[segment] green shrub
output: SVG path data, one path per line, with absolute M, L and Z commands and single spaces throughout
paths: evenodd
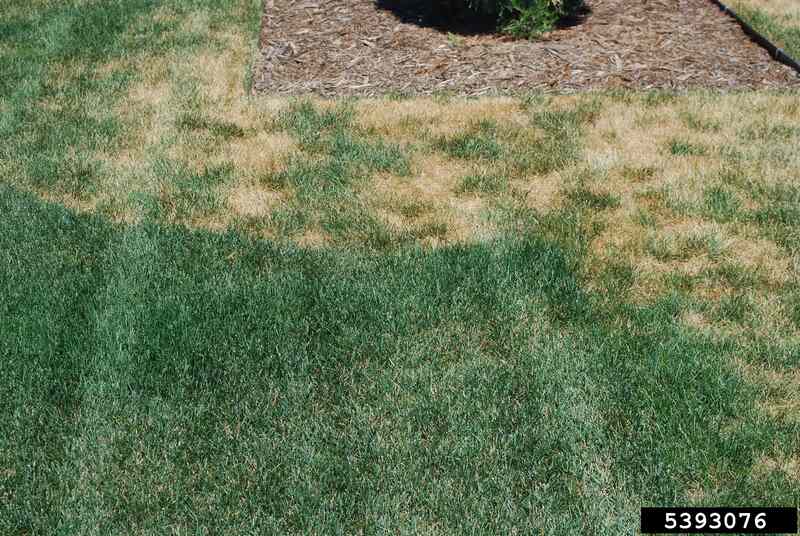
M 505 33 L 520 37 L 533 37 L 552 29 L 557 22 L 564 17 L 574 13 L 583 5 L 583 0 L 441 0 L 455 17 L 466 12 L 495 18 L 499 29 Z

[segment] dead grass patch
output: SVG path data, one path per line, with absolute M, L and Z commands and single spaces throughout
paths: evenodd
M 564 206 L 570 187 L 615 200 L 609 207 L 587 209 L 590 218 L 604 229 L 591 244 L 592 263 L 602 265 L 621 258 L 635 269 L 634 294 L 643 298 L 664 292 L 665 279 L 675 274 L 695 277 L 719 263 L 718 255 L 748 271 L 758 271 L 771 286 L 786 285 L 794 276 L 788 259 L 775 244 L 757 235 L 712 225 L 703 210 L 707 188 L 722 184 L 720 175 L 725 165 L 724 148 L 738 140 L 740 126 L 751 123 L 755 114 L 786 122 L 800 118 L 800 109 L 790 97 L 755 94 L 712 96 L 697 94 L 651 102 L 645 97 L 554 96 L 527 100 L 511 97 L 471 99 L 454 98 L 366 99 L 348 103 L 354 110 L 356 129 L 402 147 L 410 158 L 411 172 L 407 178 L 384 174 L 371 178 L 356 194 L 374 215 L 391 228 L 414 234 L 432 233 L 445 241 L 481 240 L 498 232 L 486 219 L 498 203 L 523 203 L 542 215 Z M 131 192 L 156 192 L 162 179 L 143 170 L 156 154 L 199 171 L 210 165 L 230 163 L 238 185 L 222 191 L 222 207 L 209 216 L 218 222 L 233 222 L 237 217 L 262 218 L 273 208 L 275 192 L 256 186 L 259 180 L 279 173 L 300 149 L 291 135 L 274 131 L 275 119 L 289 102 L 279 98 L 245 98 L 243 92 L 248 43 L 236 33 L 210 28 L 207 14 L 201 13 L 181 22 L 183 32 L 211 35 L 230 46 L 202 48 L 189 59 L 168 56 L 136 65 L 139 79 L 115 111 L 127 125 L 126 143 L 118 153 L 97 155 L 114 177 L 99 187 L 98 198 L 127 198 Z M 585 132 L 583 156 L 559 169 L 538 174 L 513 167 L 521 147 L 549 134 L 536 127 L 534 118 L 539 111 L 572 111 L 591 104 L 592 120 L 581 127 Z M 482 121 L 497 125 L 497 132 L 510 154 L 495 162 L 463 161 L 429 149 L 431 141 L 461 134 Z M 233 125 L 243 134 L 222 139 L 209 132 L 181 132 L 175 126 L 180 114 L 197 107 L 207 119 Z M 465 176 L 501 172 L 511 180 L 498 191 L 458 191 Z M 759 170 L 765 184 L 788 184 L 792 177 L 791 160 L 760 165 Z M 700 250 L 684 253 L 687 243 L 698 240 L 689 232 L 692 226 L 718 234 L 719 251 Z M 676 156 L 668 149 L 671 139 L 708 147 L 704 156 Z M 342 104 L 331 100 L 311 99 L 316 108 L 327 111 Z M 741 195 L 744 210 L 756 208 L 749 196 Z M 654 255 L 653 242 L 663 240 L 662 256 Z M 102 68 L 111 72 L 124 67 L 113 61 Z M 181 85 L 195 87 L 190 96 Z M 173 17 L 167 9 L 160 16 Z
M 775 289 L 796 279 L 788 254 L 753 227 L 734 223 L 720 224 L 710 221 L 714 215 L 706 207 L 708 189 L 722 184 L 727 148 L 739 143 L 740 129 L 760 113 L 788 121 L 798 112 L 787 97 L 743 94 L 716 99 L 700 95 L 666 100 L 654 106 L 639 102 L 606 103 L 586 135 L 586 159 L 592 172 L 583 176 L 584 188 L 612 193 L 620 202 L 617 210 L 596 212 L 590 216 L 605 229 L 592 243 L 590 265 L 603 265 L 621 258 L 634 268 L 635 279 L 631 293 L 641 299 L 652 298 L 666 291 L 665 279 L 677 276 L 696 277 L 726 262 L 748 273 L 756 273 L 762 285 Z M 756 175 L 766 185 L 773 183 L 785 184 L 792 160 L 762 160 Z M 695 290 L 695 297 L 716 300 L 727 295 L 732 289 L 724 282 L 702 281 Z M 703 156 L 674 155 L 669 144 L 674 139 L 686 140 L 689 144 L 701 143 L 708 149 Z M 746 196 L 739 195 L 742 211 L 755 210 L 759 205 Z M 754 164 L 751 157 L 745 155 L 737 164 L 746 171 Z M 589 273 L 599 274 L 603 271 L 595 266 Z
M 715 327 L 704 314 L 698 311 L 689 310 L 682 312 L 681 319 L 681 323 L 686 326 L 704 333 L 712 333 L 715 329 Z
M 488 241 L 497 235 L 497 230 L 484 219 L 484 213 L 487 209 L 485 201 L 478 196 L 465 199 L 455 199 L 450 202 L 450 213 L 447 222 L 450 236 L 453 241 L 460 242 Z
M 692 505 L 698 506 L 702 505 L 707 501 L 710 496 L 713 497 L 716 493 L 716 489 L 710 492 L 704 488 L 698 483 L 696 483 L 690 487 L 686 493 L 686 497 Z
M 784 250 L 772 241 L 758 237 L 752 229 L 749 234 L 730 237 L 728 244 L 728 256 L 740 266 L 746 270 L 757 273 L 765 284 L 775 287 L 780 287 L 795 280 L 798 275 L 791 259 Z
M 461 162 L 434 153 L 430 154 L 415 154 L 411 161 L 411 173 L 409 177 L 401 177 L 385 174 L 372 182 L 373 195 L 384 198 L 390 198 L 395 195 L 424 204 L 438 206 L 443 205 L 456 196 L 456 191 L 462 177 L 470 172 L 470 166 Z
M 257 177 L 262 177 L 270 175 L 285 167 L 287 161 L 297 149 L 297 144 L 291 137 L 284 133 L 260 132 L 254 136 L 233 141 L 223 146 L 221 152 L 221 158 L 232 162 L 236 168 L 248 176 Z
M 757 368 L 751 367 L 747 370 L 752 376 L 774 388 L 795 392 L 800 396 L 800 370 L 779 370 L 764 368 Z
M 90 198 L 81 198 L 65 193 L 56 194 L 47 190 L 38 190 L 37 194 L 45 201 L 56 204 L 60 204 L 73 211 L 84 214 L 96 212 L 97 208 L 101 200 L 96 197 Z
M 606 224 L 604 231 L 591 242 L 590 250 L 596 258 L 602 258 L 617 257 L 621 254 L 630 259 L 640 255 L 645 246 L 646 234 L 646 229 L 634 220 L 634 214 L 629 214 L 625 218 L 615 214 L 609 220 L 613 221 L 613 225 Z
M 760 404 L 761 409 L 772 418 L 781 421 L 800 424 L 800 399 L 782 398 L 783 399 L 771 400 Z
M 238 216 L 250 218 L 262 218 L 269 215 L 274 207 L 282 202 L 284 198 L 283 193 L 265 189 L 253 184 L 239 185 L 230 189 L 227 198 L 227 205 L 234 214 Z
M 781 301 L 780 288 L 776 291 L 762 290 L 752 292 L 751 302 L 753 307 L 752 314 L 755 324 L 754 331 L 755 335 L 764 340 L 772 340 L 785 341 L 797 336 L 799 331 L 792 321 L 786 307 Z M 800 390 L 800 382 L 796 386 Z
M 160 145 L 163 139 L 171 132 L 174 115 L 170 101 L 173 87 L 166 81 L 158 81 L 148 76 L 131 88 L 127 97 L 118 105 L 116 113 L 128 126 L 125 144 L 127 150 L 123 157 L 135 154 L 135 160 L 139 162 L 147 159 L 148 149 Z
M 644 111 L 623 103 L 616 103 L 604 108 L 592 127 L 589 128 L 586 137 L 586 156 L 588 160 L 605 161 L 610 166 L 625 164 L 631 166 L 645 167 L 653 164 L 658 158 L 660 151 L 658 140 L 651 135 L 650 128 L 642 127 L 637 119 Z M 613 137 L 607 134 L 613 132 Z
M 800 424 L 800 369 L 774 369 L 745 362 L 740 359 L 735 363 L 741 374 L 748 382 L 765 387 L 768 395 L 759 402 L 759 408 L 767 415 L 774 419 L 781 421 Z
M 200 86 L 202 99 L 209 103 L 242 102 L 243 96 L 245 71 L 242 67 L 246 61 L 238 61 L 236 50 L 247 46 L 241 38 L 234 36 L 226 36 L 225 40 L 231 42 L 232 51 L 224 53 L 207 49 L 200 52 L 192 58 L 191 62 L 185 65 L 184 73 L 198 81 Z M 236 106 L 226 111 L 226 116 L 234 120 L 245 121 L 249 118 L 243 112 L 245 107 Z
M 301 235 L 296 241 L 298 246 L 306 248 L 320 248 L 328 246 L 330 243 L 330 237 L 324 232 L 316 230 L 308 230 Z
M 791 480 L 800 482 L 800 459 L 786 456 L 774 457 L 764 456 L 757 461 L 753 468 L 753 474 L 754 478 L 761 479 L 765 478 L 772 473 L 780 473 Z
M 482 215 L 487 208 L 485 199 L 479 195 L 459 196 L 457 190 L 461 178 L 471 169 L 468 165 L 434 154 L 430 155 L 418 155 L 412 162 L 412 177 L 398 177 L 385 174 L 375 179 L 361 194 L 367 205 L 373 207 L 381 220 L 399 232 L 408 234 L 420 240 L 420 244 L 432 246 L 448 243 L 488 240 L 495 232 Z
M 568 182 L 563 173 L 559 171 L 555 171 L 545 175 L 539 176 L 526 180 L 517 180 L 511 181 L 511 188 L 515 191 L 521 193 L 524 197 L 526 204 L 538 212 L 545 214 L 560 207 L 563 201 L 563 194 L 565 186 Z

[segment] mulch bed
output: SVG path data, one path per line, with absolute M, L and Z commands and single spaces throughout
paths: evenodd
M 555 30 L 535 41 L 512 39 L 494 34 L 454 28 L 451 34 L 425 11 L 414 11 L 412 0 L 346 0 L 266 0 L 261 39 L 262 54 L 255 81 L 256 91 L 274 94 L 300 94 L 373 96 L 390 93 L 419 94 L 450 92 L 467 95 L 504 94 L 535 90 L 568 91 L 621 88 L 678 90 L 703 87 L 719 89 L 800 87 L 800 78 L 794 71 L 770 58 L 769 54 L 745 35 L 741 28 L 708 0 L 589 0 L 589 12 L 577 24 Z

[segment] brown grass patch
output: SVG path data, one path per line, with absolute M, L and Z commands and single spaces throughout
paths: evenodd
M 330 237 L 323 232 L 315 230 L 308 230 L 296 240 L 297 245 L 301 247 L 314 249 L 315 248 L 320 248 L 328 246 L 330 242 Z
M 753 476 L 758 479 L 764 478 L 773 473 L 781 473 L 792 480 L 800 482 L 800 459 L 791 457 L 772 457 L 764 456 L 753 466 Z
M 382 221 L 401 233 L 408 233 L 421 239 L 421 244 L 433 246 L 454 242 L 484 241 L 495 235 L 494 229 L 486 224 L 482 215 L 487 208 L 485 199 L 478 195 L 460 196 L 455 193 L 462 177 L 469 172 L 469 166 L 457 161 L 448 159 L 436 154 L 416 156 L 412 162 L 412 177 L 401 177 L 383 175 L 374 180 L 370 187 L 361 193 L 368 206 L 375 207 L 377 214 Z
M 800 369 L 794 370 L 778 370 L 762 368 L 764 369 L 751 370 L 751 374 L 753 374 L 762 381 L 773 387 L 797 392 L 800 396 Z
M 800 399 L 788 399 L 773 400 L 760 404 L 761 409 L 767 414 L 774 419 L 787 422 L 800 424 Z
M 636 221 L 636 215 L 619 209 L 606 221 L 605 230 L 590 245 L 590 273 L 598 274 L 606 264 L 623 260 L 633 268 L 635 274 L 630 296 L 637 302 L 646 302 L 663 294 L 666 288 L 666 280 L 670 275 L 696 276 L 712 267 L 715 262 L 710 256 L 702 241 L 718 232 L 716 225 L 700 220 L 689 219 L 661 224 L 654 229 L 648 229 Z
M 277 172 L 284 168 L 287 160 L 297 149 L 297 144 L 290 136 L 284 133 L 258 132 L 256 135 L 234 140 L 222 146 L 218 159 L 230 162 L 243 174 L 253 178 L 265 177 Z
M 660 148 L 658 139 L 652 136 L 651 128 L 642 127 L 637 119 L 644 112 L 627 104 L 620 103 L 607 106 L 602 110 L 592 127 L 588 130 L 586 138 L 586 153 L 587 159 L 605 161 L 610 165 L 621 164 L 644 167 L 652 164 L 659 159 Z M 669 136 L 669 128 L 674 130 L 676 121 L 671 124 L 666 122 L 662 125 L 666 128 Z M 613 137 L 607 134 L 613 132 Z
M 567 181 L 562 172 L 558 171 L 544 175 L 535 177 L 528 180 L 515 180 L 510 183 L 512 189 L 523 194 L 527 205 L 532 208 L 541 213 L 546 213 L 552 210 L 559 208 L 563 200 L 563 193 L 565 185 Z
M 780 247 L 759 235 L 761 231 L 741 224 L 714 224 L 705 211 L 705 191 L 719 183 L 725 163 L 722 148 L 740 145 L 740 130 L 761 114 L 789 122 L 799 111 L 786 97 L 744 94 L 727 96 L 712 102 L 705 96 L 692 96 L 670 99 L 655 106 L 624 102 L 606 104 L 586 135 L 586 159 L 593 172 L 585 175 L 584 187 L 591 190 L 599 188 L 615 195 L 621 201 L 618 209 L 589 215 L 606 229 L 592 242 L 589 273 L 599 274 L 601 265 L 621 258 L 634 267 L 635 277 L 633 295 L 642 300 L 663 294 L 665 278 L 671 275 L 696 276 L 724 262 L 743 268 L 748 273 L 756 273 L 763 284 L 776 289 L 798 277 L 790 258 Z M 759 164 L 757 176 L 767 184 L 787 182 L 792 162 L 770 161 Z M 701 299 L 717 300 L 731 291 L 724 283 L 704 282 L 694 295 Z M 707 152 L 702 156 L 672 155 L 669 145 L 673 139 L 704 146 Z M 745 210 L 758 206 L 745 195 L 740 195 Z M 746 157 L 739 165 L 750 167 L 757 161 Z M 697 246 L 706 239 L 713 248 Z M 753 152 L 763 147 L 756 143 Z
M 249 218 L 262 218 L 269 215 L 275 206 L 281 203 L 283 199 L 283 194 L 279 192 L 264 189 L 255 185 L 239 185 L 231 189 L 228 194 L 227 201 L 227 205 L 236 215 Z
M 740 373 L 748 382 L 765 387 L 768 393 L 767 397 L 759 401 L 759 407 L 764 413 L 777 420 L 792 423 L 800 423 L 800 369 L 778 370 L 747 363 L 739 359 L 736 364 Z
M 664 291 L 664 280 L 672 274 L 696 275 L 724 260 L 759 273 L 775 289 L 791 281 L 796 272 L 778 246 L 758 236 L 758 230 L 745 231 L 728 226 L 715 227 L 693 209 L 703 206 L 705 189 L 720 183 L 719 172 L 725 162 L 721 148 L 739 143 L 740 129 L 753 123 L 754 116 L 790 123 L 800 120 L 800 108 L 791 96 L 746 94 L 717 96 L 689 95 L 671 98 L 653 104 L 643 97 L 552 96 L 529 102 L 510 97 L 471 99 L 456 98 L 364 99 L 353 102 L 359 128 L 406 147 L 411 159 L 410 177 L 379 176 L 357 193 L 370 211 L 392 228 L 413 233 L 432 233 L 443 241 L 483 240 L 497 235 L 485 217 L 502 204 L 524 203 L 544 215 L 565 203 L 564 191 L 580 182 L 583 189 L 612 194 L 621 206 L 587 212 L 587 217 L 605 228 L 591 245 L 590 271 L 598 275 L 608 262 L 622 259 L 635 269 L 634 295 L 651 298 Z M 226 199 L 221 212 L 213 215 L 214 224 L 267 216 L 282 195 L 257 186 L 259 180 L 280 170 L 299 147 L 290 136 L 271 130 L 275 116 L 289 104 L 281 98 L 245 98 L 243 91 L 250 44 L 239 34 L 226 28 L 211 28 L 206 12 L 178 22 L 186 33 L 211 35 L 228 46 L 202 48 L 188 58 L 172 57 L 133 59 L 139 79 L 115 111 L 127 126 L 124 146 L 118 153 L 96 155 L 110 171 L 110 178 L 98 188 L 97 200 L 116 200 L 123 207 L 132 192 L 156 193 L 161 185 L 149 168 L 156 158 L 166 157 L 199 170 L 220 163 L 232 163 L 239 184 L 219 193 Z M 537 110 L 572 110 L 591 99 L 600 99 L 599 112 L 591 125 L 586 125 L 584 158 L 571 167 L 536 177 L 511 176 L 510 189 L 499 194 L 458 194 L 461 180 L 467 175 L 494 171 L 510 163 L 468 163 L 425 150 L 432 139 L 462 133 L 480 120 L 497 122 L 501 136 L 511 133 L 509 148 L 544 135 L 530 121 Z M 178 115 L 186 110 L 184 84 L 194 85 L 203 117 L 235 124 L 245 133 L 223 139 L 207 133 L 182 134 L 176 127 Z M 655 258 L 648 249 L 649 239 L 672 240 L 680 247 L 692 228 L 709 229 L 724 242 L 720 260 L 701 250 L 667 259 Z M 759 176 L 765 183 L 792 181 L 792 167 L 784 162 L 761 165 Z M 669 150 L 670 141 L 677 139 L 707 147 L 706 156 L 675 156 Z M 325 110 L 342 104 L 332 100 L 312 99 L 314 105 Z M 99 75 L 127 67 L 117 60 L 101 67 Z M 165 8 L 156 15 L 174 21 L 174 11 Z M 709 288 L 707 295 L 724 295 L 729 289 Z M 641 215 L 644 208 L 652 220 L 644 225 Z
M 785 251 L 772 241 L 756 236 L 756 230 L 745 227 L 742 231 L 747 234 L 732 237 L 729 244 L 729 253 L 732 259 L 744 268 L 758 273 L 765 283 L 778 287 L 788 283 L 796 279 L 798 275 L 796 268 L 791 258 Z
M 697 311 L 687 310 L 681 314 L 681 323 L 684 325 L 696 330 L 706 333 L 713 331 L 714 327 L 704 314 Z
M 117 108 L 116 114 L 128 124 L 126 145 L 129 151 L 137 153 L 137 159 L 144 159 L 146 155 L 146 148 L 158 145 L 171 130 L 174 119 L 174 112 L 170 104 L 173 87 L 167 81 L 158 81 L 148 76 L 132 87 L 127 98 L 123 99 Z
M 56 204 L 60 204 L 73 211 L 85 214 L 95 212 L 99 203 L 98 198 L 92 198 L 88 199 L 80 198 L 67 194 L 55 194 L 46 190 L 38 190 L 37 193 L 44 201 Z
M 482 215 L 486 204 L 482 198 L 476 196 L 465 199 L 455 199 L 450 202 L 450 213 L 447 221 L 449 233 L 453 241 L 462 242 L 487 241 L 496 236 L 496 230 L 490 226 L 482 222 Z
M 385 174 L 378 177 L 373 181 L 369 190 L 363 193 L 373 201 L 384 205 L 390 205 L 393 200 L 405 200 L 406 204 L 412 202 L 434 207 L 440 207 L 445 205 L 456 196 L 455 192 L 460 180 L 470 169 L 467 165 L 434 153 L 425 155 L 417 154 L 411 160 L 411 177 L 401 177 Z
M 596 238 L 592 241 L 591 250 L 594 255 L 601 258 L 606 258 L 610 256 L 617 257 L 622 254 L 631 259 L 636 255 L 640 255 L 645 246 L 646 236 L 646 229 L 634 220 L 634 215 L 629 213 L 621 214 L 616 213 L 606 220 L 605 230 Z
M 700 505 L 704 503 L 711 494 L 697 483 L 696 483 L 688 489 L 686 493 L 686 497 L 691 505 Z

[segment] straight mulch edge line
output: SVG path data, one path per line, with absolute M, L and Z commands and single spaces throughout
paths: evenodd
M 800 63 L 789 55 L 782 49 L 770 41 L 767 37 L 756 30 L 732 9 L 720 0 L 709 0 L 713 3 L 722 11 L 734 19 L 742 28 L 746 34 L 758 44 L 767 50 L 774 59 L 779 62 L 790 67 L 800 74 Z
M 267 42 L 264 30 L 265 26 L 264 19 L 268 0 L 261 0 L 259 3 L 260 7 L 257 34 L 254 40 L 256 48 L 252 53 L 252 59 L 250 63 L 250 67 L 249 76 L 247 81 L 248 87 L 245 88 L 245 93 L 252 97 L 256 97 L 259 93 L 257 87 L 257 77 L 261 75 L 264 65 L 263 49 L 266 42 Z

